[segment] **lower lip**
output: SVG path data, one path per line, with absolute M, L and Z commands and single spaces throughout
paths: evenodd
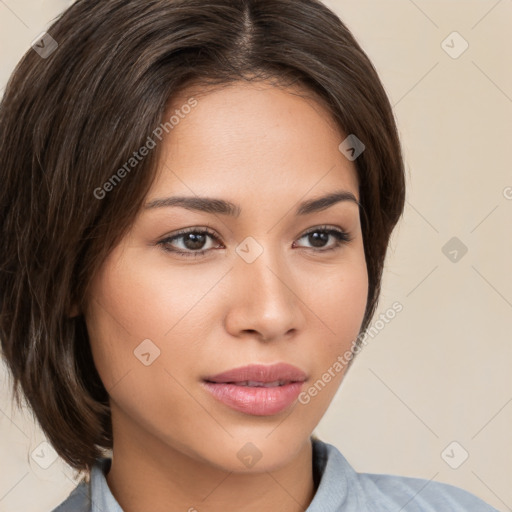
M 241 386 L 234 384 L 203 382 L 204 387 L 218 400 L 230 407 L 241 412 L 248 414 L 262 416 L 278 414 L 290 406 L 297 398 L 300 393 L 303 382 L 293 382 L 282 386 L 268 387 L 257 387 Z

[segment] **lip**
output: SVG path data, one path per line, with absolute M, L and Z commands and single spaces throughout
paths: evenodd
M 284 363 L 279 363 L 272 365 L 250 365 L 229 370 L 203 379 L 203 387 L 216 399 L 233 409 L 251 415 L 263 416 L 277 414 L 288 408 L 297 398 L 301 391 L 303 384 L 307 379 L 306 373 L 294 366 Z M 253 387 L 242 385 L 248 381 L 270 384 L 276 384 L 266 387 Z M 277 385 L 278 381 L 283 385 Z
M 216 383 L 237 383 L 247 381 L 270 382 L 279 381 L 304 382 L 307 378 L 307 374 L 295 366 L 285 363 L 277 363 L 272 365 L 254 364 L 236 368 L 211 376 L 206 377 L 204 380 Z

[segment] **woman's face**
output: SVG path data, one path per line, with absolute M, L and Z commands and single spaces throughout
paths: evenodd
M 162 156 L 157 176 L 146 198 L 146 206 L 119 245 L 113 250 L 94 279 L 85 315 L 95 364 L 111 399 L 115 449 L 125 438 L 135 452 L 157 456 L 179 454 L 229 471 L 272 470 L 284 465 L 304 446 L 339 387 L 346 365 L 338 363 L 359 333 L 367 301 L 368 283 L 358 205 L 349 198 L 314 208 L 301 208 L 301 204 L 338 192 L 360 197 L 355 166 L 337 148 L 345 138 L 318 103 L 267 84 L 237 84 L 196 97 L 197 106 L 187 109 L 162 143 Z M 287 362 L 303 374 L 246 374 L 227 376 L 207 385 L 214 376 L 246 365 L 273 365 Z M 203 198 L 232 202 L 238 212 L 221 211 L 219 201 L 208 209 L 198 209 Z M 195 198 L 196 202 L 185 207 L 169 201 L 177 197 Z M 169 117 L 194 94 L 189 92 L 175 103 Z M 240 383 L 247 375 L 261 385 Z M 338 232 L 346 232 L 351 241 L 338 240 Z M 175 236 L 185 228 L 194 234 Z M 249 463 L 248 454 L 258 463 Z

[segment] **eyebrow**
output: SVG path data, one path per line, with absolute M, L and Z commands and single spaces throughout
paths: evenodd
M 145 205 L 145 209 L 152 209 L 166 207 L 182 207 L 191 210 L 195 210 L 210 213 L 238 217 L 241 212 L 241 206 L 222 199 L 203 197 L 175 196 L 166 198 L 156 199 L 151 201 Z M 343 190 L 339 190 L 323 196 L 305 201 L 299 204 L 295 211 L 295 215 L 306 215 L 324 210 L 340 202 L 352 202 L 360 206 L 362 206 L 353 193 Z

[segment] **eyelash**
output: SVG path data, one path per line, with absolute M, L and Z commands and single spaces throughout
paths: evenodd
M 216 234 L 211 230 L 207 228 L 188 228 L 173 235 L 165 238 L 156 244 L 160 245 L 164 251 L 186 257 L 199 257 L 213 249 L 206 249 L 195 251 L 182 251 L 174 249 L 170 249 L 168 245 L 169 243 L 178 239 L 189 233 L 200 234 L 206 234 L 217 240 L 219 239 Z M 308 249 L 313 249 L 313 252 L 322 253 L 328 252 L 339 249 L 343 245 L 352 241 L 352 238 L 349 233 L 340 229 L 327 226 L 321 226 L 310 229 L 299 238 L 299 239 L 303 238 L 312 233 L 321 232 L 334 236 L 336 239 L 334 246 L 327 249 L 323 249 L 305 248 Z

